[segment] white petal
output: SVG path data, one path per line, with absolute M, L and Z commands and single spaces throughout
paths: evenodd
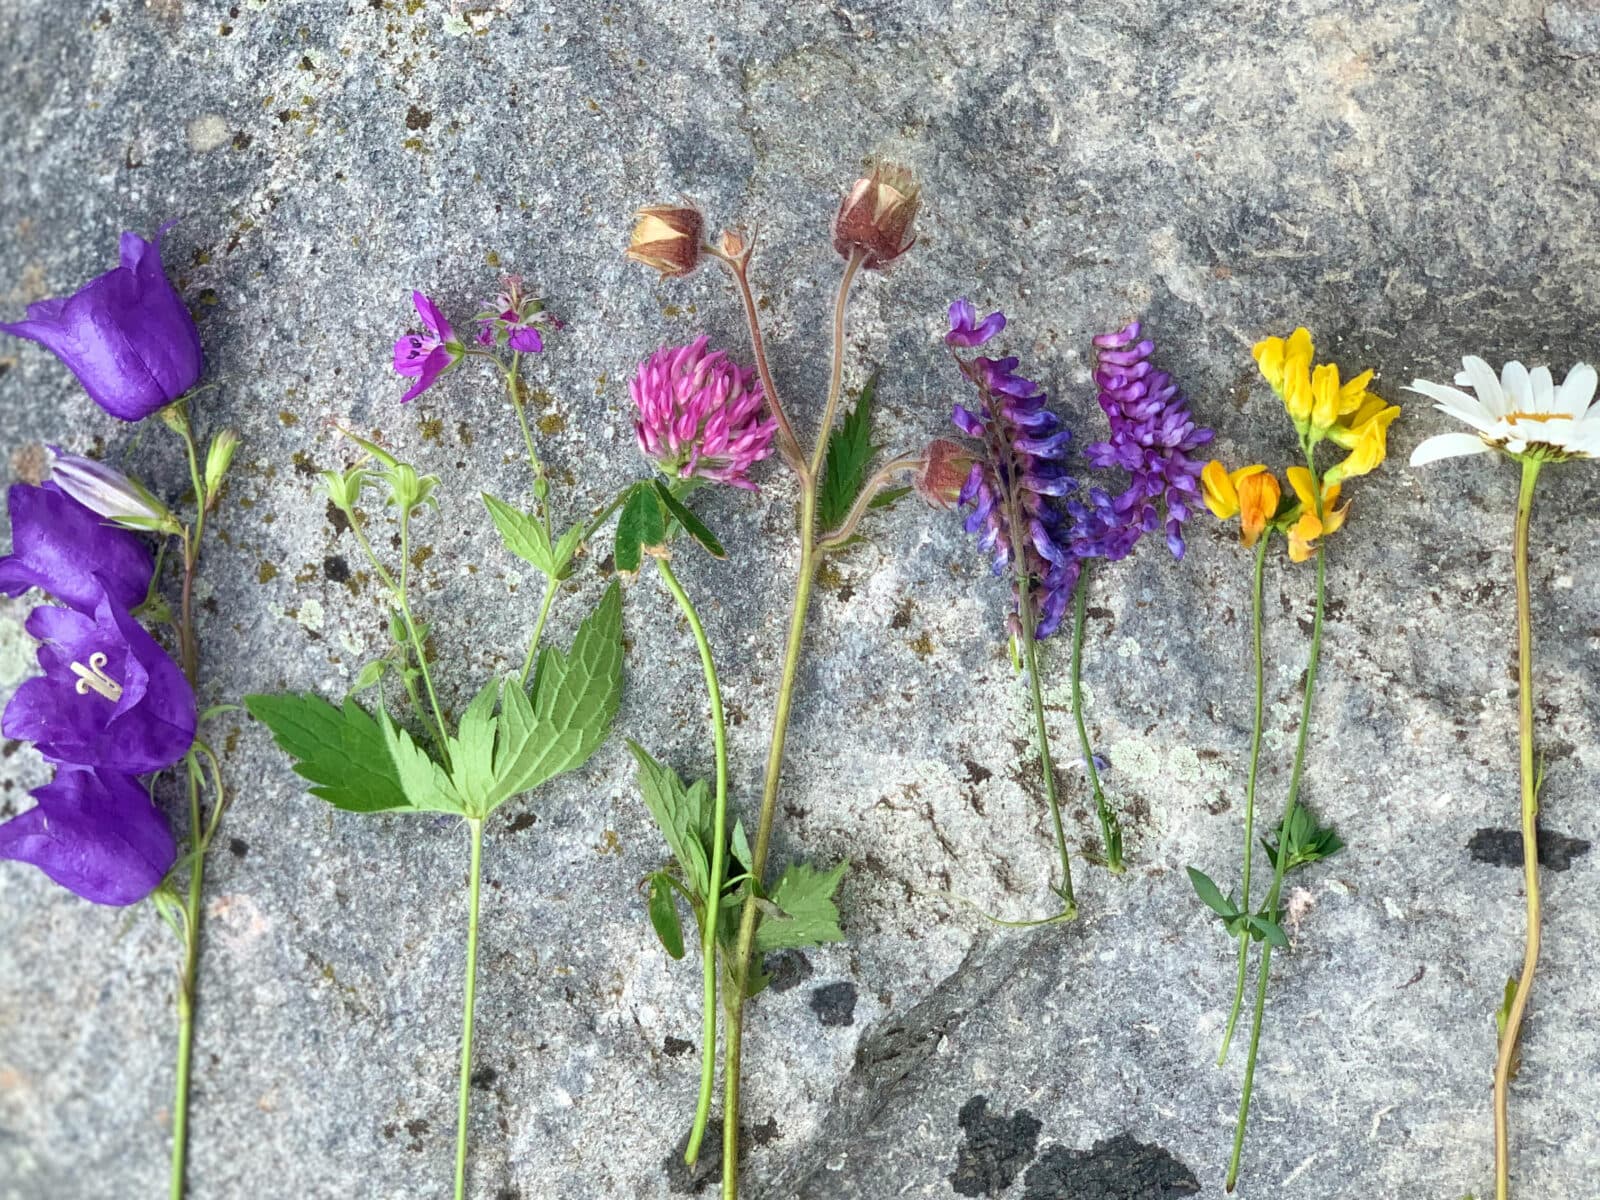
M 1578 363 L 1570 369 L 1556 396 L 1555 410 L 1577 418 L 1582 417 L 1588 408 L 1594 396 L 1599 381 L 1594 367 L 1584 363 Z
M 1486 431 L 1494 425 L 1495 417 L 1480 402 L 1469 393 L 1444 385 L 1425 380 L 1416 379 L 1408 390 L 1427 396 L 1435 401 L 1440 410 L 1472 426 Z
M 1482 404 L 1492 415 L 1504 415 L 1510 410 L 1507 398 L 1492 368 L 1481 358 L 1474 356 L 1463 357 L 1464 374 Z
M 1519 361 L 1514 360 L 1505 364 L 1502 370 L 1501 381 L 1503 390 L 1507 397 L 1511 411 L 1530 411 L 1532 396 L 1528 369 Z
M 1537 367 L 1529 374 L 1532 390 L 1531 406 L 1529 411 L 1538 412 L 1548 412 L 1555 411 L 1555 395 L 1551 372 L 1548 367 Z
M 1420 443 L 1413 452 L 1410 459 L 1410 466 L 1417 467 L 1447 458 L 1477 454 L 1489 451 L 1491 447 L 1479 438 L 1471 434 L 1456 432 L 1433 436 Z

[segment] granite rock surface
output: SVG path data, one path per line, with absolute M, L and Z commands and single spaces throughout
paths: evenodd
M 1406 406 L 1387 467 L 1348 490 L 1355 506 L 1330 555 L 1327 646 L 1305 797 L 1349 846 L 1292 892 L 1294 953 L 1278 956 L 1242 1196 L 1302 1200 L 1481 1194 L 1490 1183 L 1491 1012 L 1521 953 L 1516 770 L 1510 531 L 1515 472 L 1482 459 L 1410 472 L 1405 455 L 1446 421 L 1400 389 L 1415 376 L 1446 378 L 1463 352 L 1565 365 L 1599 356 L 1600 12 L 1593 0 L 1376 0 L 622 4 L 0 0 L 0 313 L 69 289 L 111 263 L 117 233 L 174 219 L 167 260 L 198 315 L 214 382 L 199 419 L 246 436 L 204 579 L 205 703 L 286 686 L 340 695 L 384 641 L 384 604 L 315 490 L 315 472 L 346 460 L 330 426 L 348 421 L 443 477 L 441 510 L 422 522 L 416 572 L 450 704 L 521 657 L 538 586 L 497 541 L 476 493 L 527 498 L 516 425 L 487 373 L 463 370 L 405 409 L 387 359 L 417 286 L 466 315 L 512 270 L 532 280 L 569 324 L 538 364 L 538 424 L 565 513 L 585 512 L 644 469 L 630 434 L 626 377 L 653 347 L 702 332 L 748 353 L 735 301 L 714 271 L 665 285 L 619 259 L 635 205 L 693 195 L 716 222 L 759 225 L 758 288 L 777 374 L 802 427 L 817 421 L 836 259 L 824 233 L 840 192 L 873 154 L 902 158 L 926 181 L 921 244 L 892 272 L 859 285 L 846 340 L 849 385 L 881 370 L 878 441 L 908 449 L 943 431 L 958 381 L 937 337 L 953 294 L 1010 313 L 1009 342 L 1087 441 L 1098 435 L 1087 339 L 1142 313 L 1229 461 L 1285 461 L 1293 442 L 1248 356 L 1255 338 L 1308 323 L 1330 355 Z M 1205 515 L 1179 567 L 1155 544 L 1093 580 L 1088 721 L 1128 820 L 1129 873 L 1118 879 L 1088 865 L 1098 840 L 1077 773 L 1064 773 L 1084 916 L 1071 927 L 999 932 L 951 896 L 1014 919 L 1041 913 L 1052 857 L 1023 698 L 1000 644 L 1002 592 L 951 516 L 902 502 L 830 569 L 814 609 L 774 854 L 854 863 L 842 892 L 848 942 L 788 958 L 750 1015 L 746 1177 L 757 1200 L 975 1196 L 1044 1200 L 1220 1194 L 1243 1058 L 1214 1067 L 1232 964 L 1226 940 L 1194 900 L 1182 869 L 1236 870 L 1248 721 L 1248 556 Z M 308 797 L 260 728 L 235 714 L 214 723 L 238 797 L 210 875 L 190 1194 L 256 1200 L 445 1196 L 452 1151 L 467 840 L 447 820 L 343 815 Z M 472 1195 L 507 1200 L 711 1195 L 672 1162 L 694 1099 L 699 973 L 661 953 L 636 885 L 663 857 L 620 743 L 498 819 L 488 834 Z M 154 916 L 91 908 L 22 867 L 0 866 L 0 1200 L 118 1200 L 164 1194 L 171 1088 L 174 948 Z M 1600 1035 L 1593 1018 L 1600 642 L 1600 475 L 1577 467 L 1548 474 L 1534 528 L 1544 819 L 1566 869 L 1547 872 L 1547 945 L 1513 1100 L 1521 1195 L 1588 1200 L 1600 1150 Z M 774 468 L 761 495 L 704 494 L 731 558 L 679 557 L 723 663 L 738 804 L 753 811 L 792 583 L 790 485 Z M 710 769 L 697 657 L 668 597 L 648 572 L 627 589 L 628 683 L 618 728 L 687 772 Z M 12 477 L 37 477 L 44 441 L 121 457 L 140 435 L 105 418 L 43 351 L 0 344 L 0 440 Z M 1266 814 L 1282 804 L 1310 609 L 1309 571 L 1275 561 L 1268 575 Z M 30 668 L 21 601 L 0 605 L 0 685 L 9 690 Z M 5 745 L 0 814 L 19 811 L 45 772 L 30 750 Z M 562 642 L 605 584 L 598 546 L 555 609 Z M 136 446 L 152 485 L 179 494 L 183 467 L 161 431 Z M 1044 665 L 1054 734 L 1070 760 L 1065 653 L 1053 645 Z

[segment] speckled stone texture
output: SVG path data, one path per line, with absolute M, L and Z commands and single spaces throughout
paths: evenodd
M 70 288 L 111 262 L 117 233 L 178 217 L 167 258 L 196 309 L 215 382 L 199 420 L 246 436 L 204 579 L 205 702 L 286 686 L 339 695 L 384 640 L 383 604 L 315 492 L 314 471 L 342 461 L 328 426 L 351 421 L 443 477 L 442 510 L 420 523 L 418 607 L 433 626 L 449 702 L 520 658 L 538 584 L 499 545 L 475 493 L 527 497 L 514 421 L 486 371 L 463 370 L 405 410 L 387 360 L 416 285 L 465 317 L 510 269 L 530 277 L 571 324 L 538 364 L 538 419 L 563 513 L 586 511 L 644 468 L 630 437 L 625 378 L 651 348 L 701 331 L 748 353 L 734 299 L 715 271 L 667 286 L 619 259 L 634 205 L 692 194 L 716 221 L 759 224 L 758 285 L 778 376 L 804 429 L 817 420 L 836 260 L 823 233 L 841 190 L 874 152 L 907 160 L 927 183 L 921 243 L 892 273 L 860 284 L 848 332 L 847 381 L 882 367 L 879 441 L 906 449 L 943 430 L 958 381 L 936 337 L 952 294 L 1010 312 L 1008 339 L 1088 441 L 1101 429 L 1085 358 L 1090 335 L 1142 312 L 1228 460 L 1285 461 L 1293 441 L 1248 357 L 1252 340 L 1306 322 L 1346 368 L 1377 367 L 1380 391 L 1406 405 L 1389 465 L 1348 489 L 1355 507 L 1330 550 L 1328 643 L 1305 796 L 1349 844 L 1293 893 L 1295 953 L 1278 957 L 1242 1197 L 1298 1200 L 1479 1194 L 1490 1184 L 1491 1012 L 1521 953 L 1521 877 L 1503 864 L 1517 805 L 1509 537 L 1516 473 L 1482 459 L 1409 472 L 1406 454 L 1447 422 L 1399 389 L 1416 374 L 1444 379 L 1464 351 L 1556 365 L 1598 356 L 1600 15 L 1593 1 L 1088 0 L 1079 4 L 485 4 L 0 0 L 0 312 Z M 855 862 L 841 893 L 849 941 L 790 959 L 750 1014 L 747 1195 L 764 1200 L 979 1196 L 1012 1200 L 1219 1194 L 1243 1059 L 1213 1067 L 1232 961 L 1181 869 L 1236 870 L 1248 720 L 1248 554 L 1203 514 L 1179 568 L 1156 543 L 1094 581 L 1089 721 L 1128 819 L 1130 873 L 1116 880 L 1080 861 L 1083 918 L 1070 928 L 996 932 L 947 894 L 1018 919 L 1041 912 L 1052 856 L 1022 694 L 999 646 L 1003 593 L 952 518 L 907 503 L 871 519 L 870 540 L 833 564 L 814 608 L 774 855 Z M 261 729 L 231 715 L 214 722 L 238 799 L 211 871 L 195 1089 L 194 1198 L 442 1197 L 451 1165 L 467 840 L 446 820 L 340 815 L 305 794 Z M 667 1167 L 693 1107 L 699 972 L 658 949 L 635 885 L 663 859 L 619 740 L 578 773 L 503 811 L 488 835 L 472 1194 L 484 1200 L 668 1197 L 696 1186 Z M 119 1200 L 163 1194 L 173 1046 L 173 943 L 151 913 L 98 910 L 13 865 L 0 868 L 0 1200 Z M 1547 944 L 1513 1101 L 1520 1195 L 1589 1200 L 1600 1151 L 1596 859 L 1561 842 L 1568 869 L 1547 872 Z M 1564 838 L 1595 838 L 1600 473 L 1572 467 L 1541 482 L 1534 568 L 1547 827 Z M 775 468 L 761 497 L 705 493 L 703 511 L 733 552 L 726 563 L 679 555 L 724 667 L 738 805 L 754 810 L 790 588 L 791 487 Z M 666 593 L 648 573 L 627 590 L 628 684 L 618 728 L 687 772 L 710 769 L 697 657 Z M 0 344 L 0 440 L 16 476 L 36 471 L 42 441 L 121 454 L 136 446 L 42 350 Z M 1282 805 L 1310 608 L 1310 571 L 1275 561 L 1269 573 L 1267 818 Z M 551 626 L 563 642 L 603 587 L 603 546 L 586 557 Z M 0 812 L 18 811 L 44 772 L 31 752 L 7 745 Z M 0 675 L 9 689 L 29 667 L 19 601 L 0 613 Z M 182 466 L 160 429 L 133 451 L 155 485 L 177 495 Z M 1070 760 L 1064 646 L 1045 657 L 1053 730 Z M 1071 839 L 1092 853 L 1097 832 L 1069 773 Z

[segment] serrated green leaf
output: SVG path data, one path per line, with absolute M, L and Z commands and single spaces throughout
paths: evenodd
M 670 957 L 675 960 L 683 958 L 685 950 L 682 928 L 677 910 L 674 890 L 664 875 L 658 873 L 652 876 L 648 904 L 650 920 L 664 948 Z
M 395 725 L 383 710 L 379 710 L 379 723 L 403 793 L 413 808 L 467 815 L 468 807 L 456 792 L 446 771 L 417 745 L 406 730 Z
M 577 549 L 583 538 L 585 531 L 585 526 L 581 522 L 573 525 L 559 539 L 553 551 L 553 558 L 556 579 L 566 579 L 570 573 L 569 569 Z
M 1193 867 L 1187 867 L 1186 870 L 1191 883 L 1198 896 L 1205 905 L 1225 920 L 1231 920 L 1239 915 L 1236 907 L 1231 901 L 1224 897 L 1217 885 L 1204 873 Z
M 636 573 L 639 569 L 644 551 L 648 549 L 660 549 L 666 542 L 666 522 L 658 495 L 653 486 L 647 482 L 634 485 L 629 491 L 616 527 L 614 551 L 614 564 L 617 571 L 627 574 Z
M 667 511 L 702 548 L 713 557 L 719 559 L 726 559 L 726 551 L 718 539 L 696 514 L 680 501 L 662 480 L 657 479 L 654 485 L 658 496 Z
M 245 705 L 250 714 L 269 728 L 277 745 L 294 759 L 294 771 L 313 784 L 309 792 L 344 810 L 360 812 L 401 810 L 412 807 L 403 788 L 379 723 L 351 698 L 339 709 L 312 693 L 246 696 Z
M 561 568 L 547 532 L 539 520 L 484 492 L 482 498 L 508 550 L 552 578 L 558 575 Z
M 583 765 L 607 737 L 620 700 L 622 655 L 620 589 L 614 580 L 598 606 L 581 624 L 568 653 L 550 647 L 540 656 L 530 698 L 514 685 L 505 687 L 494 764 L 495 785 L 491 797 L 491 809 L 517 793 L 534 789 L 552 777 Z
M 790 948 L 800 948 L 842 941 L 844 936 L 838 924 L 838 912 L 832 898 L 849 865 L 845 860 L 828 872 L 819 872 L 808 864 L 794 864 L 786 869 L 772 890 L 756 930 L 756 949 L 761 952 Z
M 673 769 L 658 762 L 639 744 L 630 740 L 627 745 L 637 764 L 640 792 L 668 845 L 692 894 L 703 902 L 709 890 L 710 876 L 705 832 L 711 809 L 710 791 L 704 779 L 687 786 Z
M 449 737 L 450 779 L 455 792 L 465 805 L 469 816 L 486 817 L 492 808 L 496 780 L 494 753 L 498 724 L 495 712 L 501 693 L 501 681 L 492 678 L 480 690 L 462 715 L 456 734 Z M 516 682 L 508 682 L 506 688 L 518 691 Z
M 863 387 L 854 408 L 829 436 L 824 474 L 817 501 L 817 520 L 824 531 L 834 530 L 843 522 L 866 481 L 867 468 L 875 449 L 871 443 L 871 412 L 874 401 L 877 377 L 875 372 Z

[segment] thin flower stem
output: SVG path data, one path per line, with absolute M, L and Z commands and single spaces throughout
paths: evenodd
M 508 394 L 516 414 L 534 479 L 534 491 L 547 537 L 553 535 L 550 507 L 547 500 L 548 490 L 544 468 L 536 448 L 526 416 L 526 410 L 520 378 L 521 352 L 513 351 L 510 367 L 504 369 Z
M 437 744 L 446 769 L 451 768 L 447 728 L 442 712 L 417 626 L 409 606 L 408 587 L 410 563 L 409 538 L 410 513 L 401 513 L 400 524 L 401 548 L 400 574 L 395 594 L 395 601 L 400 611 L 423 681 L 430 705 L 437 735 Z
M 1510 1167 L 1508 1093 L 1520 1030 L 1526 1012 L 1541 945 L 1541 910 L 1537 841 L 1538 783 L 1534 757 L 1531 602 L 1529 575 L 1529 535 L 1534 488 L 1541 465 L 1540 459 L 1524 458 L 1515 524 L 1514 565 L 1517 600 L 1521 816 L 1527 930 L 1524 959 L 1521 974 L 1501 1033 L 1494 1078 L 1496 1200 L 1508 1200 Z
M 692 1165 L 697 1161 L 709 1118 L 715 1078 L 716 1046 L 717 966 L 716 951 L 727 837 L 727 799 L 728 765 L 724 708 L 711 647 L 694 605 L 665 558 L 656 559 L 663 580 L 689 624 L 700 655 L 710 709 L 715 756 L 715 800 L 712 856 L 702 932 L 703 973 L 703 1033 L 701 1083 L 695 1118 L 685 1152 L 685 1162 Z
M 521 686 L 526 690 L 545 626 L 556 594 L 559 588 L 559 581 L 551 577 L 547 583 L 534 629 L 520 674 Z
M 1086 559 L 1081 566 L 1075 589 L 1075 607 L 1071 670 L 1071 690 L 1072 708 L 1086 773 L 1090 783 L 1105 846 L 1107 869 L 1118 874 L 1123 873 L 1123 836 L 1118 816 L 1107 800 L 1103 792 L 1083 713 L 1081 681 L 1081 671 L 1086 620 L 1086 596 L 1089 578 L 1089 563 Z
M 1263 908 L 1269 920 L 1276 920 L 1281 889 L 1288 862 L 1288 831 L 1296 810 L 1306 754 L 1321 647 L 1325 601 L 1325 552 L 1323 540 L 1319 538 L 1315 548 L 1316 571 L 1314 619 L 1304 685 L 1302 711 L 1286 804 L 1274 864 L 1273 879 Z M 1272 944 L 1264 940 L 1261 952 L 1250 1041 L 1233 1147 L 1225 1188 L 1231 1194 L 1237 1182 L 1262 1028 L 1270 971 Z M 1313 475 L 1313 494 L 1320 494 L 1320 481 Z
M 200 927 L 206 851 L 199 794 L 201 774 L 192 752 L 186 761 L 191 839 L 190 872 L 185 910 L 185 942 L 183 964 L 180 974 L 177 999 L 179 1020 L 170 1171 L 170 1200 L 184 1200 L 186 1181 L 189 1096 L 191 1073 L 197 974 L 200 944 Z
M 897 474 L 909 470 L 918 470 L 924 465 L 925 459 L 920 455 L 904 455 L 891 460 L 878 469 L 862 489 L 839 527 L 823 536 L 818 543 L 818 549 L 823 552 L 830 552 L 842 548 L 851 538 L 861 519 L 888 482 Z
M 1062 871 L 1062 885 L 1055 890 L 1066 906 L 1065 912 L 1075 916 L 1076 908 L 1070 862 L 1061 814 L 1054 768 L 1051 755 L 1036 653 L 1035 621 L 1031 600 L 1031 581 L 1024 578 L 1018 582 L 1018 616 L 1024 666 L 1027 674 L 1042 775 Z
M 747 276 L 748 255 L 735 257 L 712 251 L 725 264 L 735 281 L 743 306 L 759 375 L 768 406 L 778 424 L 780 452 L 799 474 L 804 475 L 804 458 L 797 439 L 773 381 L 767 361 L 757 307 Z
M 471 850 L 469 873 L 469 918 L 466 951 L 465 992 L 463 1014 L 461 1059 L 458 1101 L 458 1123 L 455 1170 L 455 1199 L 464 1200 L 466 1193 L 466 1176 L 474 1014 L 478 948 L 483 824 L 481 819 L 468 818 L 466 822 L 469 831 Z
M 822 420 L 808 468 L 809 478 L 813 481 L 820 480 L 826 452 L 842 390 L 843 352 L 845 317 L 851 285 L 865 258 L 864 252 L 856 247 L 847 259 L 837 294 L 833 314 L 832 333 L 833 351 L 829 387 Z
M 1266 553 L 1270 538 L 1264 535 L 1257 542 L 1252 589 L 1252 634 L 1254 661 L 1254 713 L 1245 805 L 1243 863 L 1240 911 L 1249 913 L 1254 841 L 1253 829 L 1257 780 L 1264 725 L 1263 590 Z M 1248 929 L 1239 934 L 1238 960 L 1234 996 L 1217 1061 L 1218 1067 L 1225 1064 L 1242 1007 L 1251 939 Z

